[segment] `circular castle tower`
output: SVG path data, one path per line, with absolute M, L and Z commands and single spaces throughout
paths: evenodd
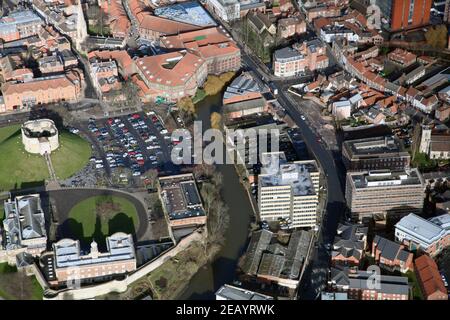
M 59 147 L 59 143 L 58 130 L 55 125 L 53 121 L 49 119 L 40 119 L 25 122 L 22 126 L 21 130 L 22 134 L 22 141 L 24 145 L 26 151 L 33 154 L 39 154 L 43 155 L 47 153 L 48 154 L 55 150 Z

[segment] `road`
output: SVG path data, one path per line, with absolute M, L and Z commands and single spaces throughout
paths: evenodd
M 314 155 L 320 164 L 327 180 L 327 203 L 322 225 L 320 227 L 317 240 L 318 246 L 314 248 L 310 259 L 310 263 L 306 269 L 302 283 L 299 292 L 299 298 L 309 300 L 316 299 L 320 292 L 326 285 L 327 278 L 330 262 L 330 257 L 324 245 L 332 242 L 336 233 L 337 227 L 345 208 L 345 200 L 342 185 L 342 170 L 338 168 L 335 162 L 335 157 L 339 157 L 339 155 L 335 155 L 322 144 L 318 142 L 318 138 L 306 122 L 301 119 L 302 114 L 296 106 L 287 98 L 286 85 L 285 81 L 273 81 L 279 92 L 278 100 L 300 129 L 304 140 L 309 149 Z M 268 76 L 258 64 L 243 51 L 241 51 L 243 64 L 255 72 L 259 79 L 269 79 Z

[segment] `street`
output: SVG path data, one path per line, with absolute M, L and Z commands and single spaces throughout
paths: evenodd
M 302 114 L 298 110 L 290 101 L 287 97 L 286 87 L 283 81 L 274 81 L 279 93 L 278 99 L 280 103 L 295 122 L 301 131 L 304 140 L 310 151 L 314 154 L 322 169 L 327 180 L 327 190 L 328 196 L 325 215 L 319 233 L 317 241 L 319 245 L 313 250 L 310 262 L 305 272 L 299 291 L 299 298 L 310 300 L 315 299 L 326 284 L 329 267 L 330 256 L 325 247 L 325 245 L 332 242 L 336 233 L 337 227 L 345 208 L 345 200 L 343 191 L 341 186 L 340 171 L 336 165 L 334 157 L 332 152 L 324 147 L 321 143 L 317 143 L 317 137 L 305 121 L 301 119 Z M 268 77 L 256 63 L 242 50 L 242 62 L 249 67 L 258 75 L 260 79 Z

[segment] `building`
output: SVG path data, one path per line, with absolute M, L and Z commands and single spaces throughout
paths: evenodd
M 247 21 L 248 25 L 255 33 L 260 34 L 267 32 L 272 35 L 272 36 L 276 34 L 277 30 L 276 24 L 269 18 L 269 16 L 259 11 L 254 11 L 256 12 L 252 12 L 247 15 Z
M 436 263 L 432 258 L 427 255 L 423 255 L 418 258 L 414 261 L 416 277 L 420 285 L 421 290 L 425 300 L 448 300 L 448 293 Z
M 186 23 L 204 28 L 213 26 L 217 25 L 214 20 L 207 11 L 199 2 L 195 1 L 182 1 L 177 3 L 166 5 L 157 6 L 153 11 L 154 15 L 160 17 L 174 21 Z
M 300 274 L 303 265 L 305 261 L 312 238 L 312 231 L 297 230 L 293 232 L 290 237 L 288 246 L 282 245 L 276 241 L 273 233 L 267 230 L 260 230 L 253 233 L 248 247 L 243 259 L 240 263 L 240 267 L 243 272 L 249 275 L 254 276 L 261 280 L 274 282 L 279 285 L 294 289 L 297 287 Z
M 260 11 L 265 12 L 265 2 L 260 0 L 207 0 L 206 4 L 214 14 L 224 21 L 229 22 L 239 19 L 246 16 L 249 11 L 257 10 Z
M 277 31 L 280 37 L 285 39 L 296 35 L 300 35 L 301 34 L 306 33 L 306 22 L 299 17 L 300 16 L 294 16 L 296 17 L 291 17 L 283 18 L 278 20 L 277 25 L 278 30 Z M 289 2 L 285 2 L 289 4 L 291 3 Z
M 430 20 L 430 13 L 433 0 L 393 0 L 389 1 L 381 0 L 377 0 L 376 3 L 380 8 L 383 16 L 388 22 L 386 28 L 391 31 L 398 31 L 422 26 L 428 24 Z
M 23 11 L 14 12 L 0 19 L 0 39 L 6 42 L 14 41 L 36 35 L 40 32 L 42 28 L 43 22 L 32 10 L 27 10 Z
M 61 55 L 54 54 L 54 55 L 42 57 L 38 61 L 37 60 L 39 69 L 42 75 L 46 76 L 54 74 L 63 73 L 65 69 L 63 60 Z
M 26 151 L 33 154 L 39 154 L 43 155 L 48 154 L 55 150 L 59 147 L 59 137 L 58 130 L 55 124 L 52 120 L 48 119 L 39 119 L 37 120 L 32 120 L 28 121 L 23 124 L 21 129 L 22 137 L 22 142 Z
M 169 224 L 171 228 L 178 228 L 204 225 L 207 219 L 206 215 L 196 183 L 192 174 L 185 174 L 179 175 L 158 178 L 159 186 L 158 184 L 160 198 L 163 205 L 163 209 Z
M 425 153 L 432 159 L 450 159 L 450 132 L 447 130 L 434 130 L 431 125 L 422 125 L 422 132 L 420 145 L 419 152 Z
M 400 48 L 396 48 L 396 49 L 388 54 L 387 57 L 389 60 L 403 67 L 407 67 L 411 65 L 417 61 L 417 56 L 414 54 L 410 52 Z
M 291 218 L 293 227 L 314 227 L 317 223 L 318 190 L 319 188 L 319 173 L 315 164 L 309 162 L 305 163 L 299 162 L 291 163 L 287 163 L 280 157 L 279 153 L 264 153 L 262 162 L 264 165 L 258 178 L 258 200 L 259 212 L 261 220 L 276 221 L 280 218 Z
M 262 294 L 256 292 L 225 284 L 219 288 L 215 295 L 216 295 L 216 300 L 227 300 L 231 301 L 235 300 L 239 300 L 246 301 L 244 300 L 253 301 L 273 300 L 273 297 Z
M 240 19 L 240 2 L 237 0 L 207 0 L 207 6 L 212 9 L 212 12 L 217 16 L 224 21 L 229 22 Z
M 411 158 L 408 152 L 404 150 L 403 146 L 399 139 L 395 136 L 381 136 L 377 137 L 344 141 L 342 149 L 342 153 L 343 161 L 347 171 L 376 170 L 384 169 L 391 170 L 402 170 L 410 168 L 410 162 Z
M 397 171 L 382 170 L 351 172 L 347 172 L 346 187 L 346 196 L 347 204 L 352 213 L 352 217 L 360 220 L 367 217 L 374 218 L 377 220 L 384 220 L 388 217 L 396 217 L 413 212 L 417 213 L 422 211 L 423 206 L 425 186 L 422 177 L 417 169 Z
M 93 85 L 99 95 L 100 96 L 113 90 L 117 90 L 121 88 L 121 84 L 118 77 L 119 75 L 118 68 L 117 64 L 115 60 L 111 60 L 107 61 L 95 61 L 90 63 L 90 68 L 91 74 L 93 81 Z
M 188 51 L 181 51 L 179 52 L 173 52 L 154 56 L 150 56 L 136 59 L 135 62 L 138 74 L 148 88 L 148 94 L 150 100 L 157 101 L 176 102 L 182 98 L 188 96 L 194 96 L 198 87 L 202 86 L 208 74 L 208 66 L 206 60 Z
M 376 263 L 381 267 L 390 271 L 394 271 L 397 270 L 403 273 L 413 270 L 413 254 L 405 250 L 404 251 L 404 246 L 384 238 L 376 235 L 373 240 L 372 244 L 371 253 L 374 258 Z
M 346 223 L 344 224 L 338 224 L 337 235 L 334 240 L 333 247 L 332 245 L 331 260 L 333 265 L 337 265 L 337 264 L 349 266 L 360 266 L 367 244 L 367 236 L 368 228 L 362 225 Z
M 132 272 L 136 270 L 136 261 L 135 250 L 132 235 L 119 232 L 112 235 L 106 238 L 107 252 L 100 252 L 95 241 L 91 242 L 90 253 L 84 254 L 81 250 L 79 240 L 63 239 L 53 244 L 53 267 L 56 280 L 50 283 L 57 286 L 64 285 L 70 285 L 78 281 L 81 283 L 88 283 L 111 280 L 118 276 Z
M 78 100 L 81 94 L 81 80 L 79 74 L 72 72 L 67 74 L 55 76 L 38 78 L 25 82 L 8 82 L 3 84 L 1 88 L 3 95 L 5 106 L 5 111 L 9 111 L 26 108 L 37 105 L 42 104 L 54 103 L 62 101 L 74 101 Z
M 392 276 L 380 275 L 378 279 L 370 272 L 366 271 L 351 271 L 347 268 L 331 268 L 329 286 L 334 291 L 348 293 L 348 299 L 353 300 L 409 300 L 409 286 L 407 277 Z
M 226 89 L 223 96 L 223 114 L 227 115 L 228 118 L 238 118 L 257 113 L 262 113 L 267 111 L 266 105 L 267 104 L 262 94 L 262 90 L 258 82 L 254 79 L 252 74 L 248 72 L 244 72 L 233 80 L 231 84 Z
M 185 49 L 195 53 L 207 62 L 208 70 L 208 74 L 219 74 L 230 71 L 236 71 L 240 69 L 241 65 L 241 59 L 240 50 L 229 34 L 224 31 L 216 27 L 213 27 L 196 31 L 186 32 L 170 36 L 163 36 L 160 41 L 163 46 L 170 50 L 181 50 Z
M 432 256 L 435 256 L 445 248 L 450 245 L 450 214 L 446 214 L 426 220 L 414 214 L 410 214 L 402 218 L 395 226 L 395 240 L 404 244 L 412 251 L 419 250 L 423 251 Z
M 34 256 L 39 256 L 47 247 L 47 237 L 44 212 L 41 205 L 41 200 L 39 194 L 29 194 L 31 195 L 19 196 L 4 202 L 4 215 L 2 235 L 3 236 L 2 249 L 0 252 L 0 256 L 6 255 L 9 263 L 16 263 L 16 256 L 21 253 L 25 253 Z
M 329 60 L 326 53 L 326 49 L 318 39 L 315 39 L 310 41 L 306 41 L 301 44 L 294 45 L 294 47 L 286 47 L 275 51 L 273 57 L 273 71 L 275 76 L 282 77 L 290 77 L 298 75 L 305 72 L 307 70 L 312 71 L 326 68 L 329 64 Z
M 347 119 L 351 117 L 352 107 L 351 102 L 348 100 L 344 100 L 340 101 L 337 101 L 332 103 L 332 115 L 334 116 L 336 120 L 343 120 Z

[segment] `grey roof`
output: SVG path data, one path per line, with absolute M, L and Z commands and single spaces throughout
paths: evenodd
M 399 244 L 384 238 L 377 235 L 376 235 L 373 241 L 376 245 L 379 251 L 380 250 L 381 251 L 380 256 L 385 259 L 393 261 L 396 259 L 398 259 L 405 262 L 409 255 L 409 253 L 402 249 L 400 245 Z
M 274 54 L 274 59 L 277 60 L 290 59 L 295 60 L 299 60 L 303 58 L 303 55 L 297 50 L 291 47 L 286 47 L 275 51 Z
M 234 79 L 230 85 L 227 88 L 224 94 L 223 99 L 228 99 L 234 96 L 239 96 L 244 95 L 251 92 L 261 92 L 262 90 L 257 81 L 255 81 L 250 73 L 242 73 L 241 75 Z
M 274 300 L 271 296 L 264 295 L 256 292 L 244 289 L 229 285 L 226 284 L 219 288 L 219 289 L 216 293 L 216 297 L 227 300 Z
M 125 260 L 135 259 L 135 252 L 133 240 L 131 235 L 118 232 L 106 238 L 107 249 L 108 251 L 104 253 L 99 253 L 97 258 L 94 258 L 90 255 L 82 255 L 80 248 L 80 244 L 78 240 L 67 239 L 63 239 L 53 244 L 53 247 L 55 259 L 55 267 L 58 268 L 72 267 L 86 265 L 106 263 Z M 91 255 L 94 249 L 97 249 L 97 245 L 94 240 L 91 245 Z
M 335 238 L 333 245 L 333 249 L 332 256 L 336 256 L 340 254 L 346 258 L 353 257 L 359 260 L 362 258 L 363 252 L 365 249 L 365 243 L 367 235 L 368 228 L 363 226 L 364 225 L 345 223 L 347 224 L 339 224 L 337 231 L 338 234 Z
M 261 230 L 253 233 L 248 247 L 244 258 L 242 263 L 241 268 L 245 273 L 252 274 L 257 274 L 258 269 L 263 252 L 266 250 L 272 239 L 273 233 L 267 230 Z
M 258 275 L 267 275 L 275 277 L 280 277 L 282 271 L 284 267 L 285 261 L 285 257 L 281 255 L 279 255 L 268 253 L 264 253 L 261 260 L 258 270 Z
M 262 187 L 285 186 L 291 185 L 293 196 L 307 196 L 316 194 L 311 176 L 306 165 L 298 163 L 284 163 L 280 162 L 280 165 L 272 170 L 272 168 L 267 166 L 263 167 L 262 172 L 259 176 L 259 185 Z
M 408 277 L 390 276 L 380 275 L 380 288 L 372 287 L 370 282 L 371 272 L 361 271 L 352 272 L 347 268 L 331 268 L 331 276 L 330 281 L 340 287 L 347 287 L 348 285 L 349 290 L 373 290 L 381 293 L 394 294 L 408 295 L 409 291 Z
M 412 213 L 402 218 L 395 226 L 397 230 L 398 229 L 406 233 L 408 237 L 412 240 L 421 241 L 425 248 L 432 244 L 435 241 L 450 233 L 450 228 L 443 228 L 439 225 L 433 222 L 438 220 L 429 221 L 422 218 Z
M 4 203 L 5 217 L 3 224 L 6 236 L 6 249 L 22 248 L 22 241 L 39 238 L 46 238 L 45 219 L 41 204 L 39 194 L 35 194 L 31 195 L 17 197 L 13 200 L 15 201 L 9 200 Z

